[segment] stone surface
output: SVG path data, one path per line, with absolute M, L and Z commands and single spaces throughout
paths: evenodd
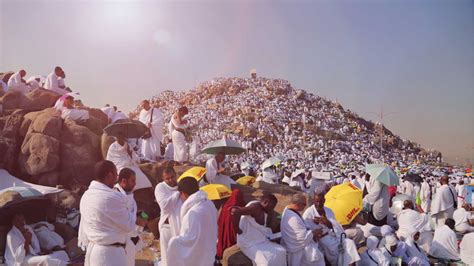
M 23 97 L 20 97 L 18 103 L 18 107 L 25 110 L 33 111 L 37 111 L 45 109 L 51 107 L 53 107 L 55 103 L 61 96 L 57 93 L 50 90 L 42 89 L 43 88 L 38 88 L 23 95 Z
M 30 175 L 37 175 L 49 172 L 55 170 L 58 166 L 60 161 L 59 156 L 59 141 L 52 137 L 39 133 L 30 133 L 26 136 L 21 149 L 20 168 Z

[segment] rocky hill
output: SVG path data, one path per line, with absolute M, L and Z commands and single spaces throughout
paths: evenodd
M 287 80 L 277 79 L 269 79 L 260 77 L 255 79 L 247 78 L 219 78 L 205 82 L 190 90 L 183 92 L 165 91 L 151 98 L 152 102 L 163 111 L 166 122 L 179 106 L 186 105 L 191 112 L 187 117 L 200 147 L 223 136 L 240 141 L 251 151 L 240 158 L 232 158 L 236 162 L 249 161 L 258 164 L 270 156 L 281 155 L 290 160 L 290 168 L 336 168 L 353 166 L 380 158 L 380 125 L 374 123 L 345 108 L 338 103 L 295 88 Z M 442 155 L 437 151 L 427 151 L 414 142 L 402 139 L 384 127 L 383 137 L 384 161 L 405 164 L 415 161 L 432 162 L 440 160 Z M 137 117 L 139 110 L 139 106 L 129 116 Z M 167 124 L 163 129 L 167 132 Z

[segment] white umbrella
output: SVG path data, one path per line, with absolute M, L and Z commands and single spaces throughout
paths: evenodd
M 305 169 L 299 169 L 294 172 L 293 173 L 291 176 L 292 179 L 298 176 L 303 173 L 305 173 Z

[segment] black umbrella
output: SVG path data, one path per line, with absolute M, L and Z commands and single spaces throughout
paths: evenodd
M 406 180 L 410 182 L 420 183 L 423 182 L 423 178 L 417 174 L 413 174 L 411 173 L 407 175 L 404 178 L 404 180 Z
M 148 129 L 146 125 L 139 121 L 137 120 L 123 119 L 111 124 L 104 128 L 104 132 L 108 135 L 117 137 L 121 134 L 126 138 L 139 138 L 143 136 Z
M 51 200 L 44 196 L 36 197 L 20 198 L 6 204 L 0 208 L 0 225 L 9 225 L 9 224 L 14 213 L 20 213 L 24 214 L 27 219 L 29 223 L 37 222 L 45 219 L 47 214 L 46 210 L 51 206 Z

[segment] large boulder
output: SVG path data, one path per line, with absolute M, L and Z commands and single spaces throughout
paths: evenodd
M 31 124 L 36 118 L 38 116 L 44 112 L 42 111 L 39 111 L 35 112 L 31 112 L 27 113 L 24 117 L 21 125 L 19 130 L 19 134 L 21 137 L 25 137 L 28 132 L 29 129 Z
M 21 147 L 21 155 L 19 161 L 20 165 L 20 169 L 30 175 L 37 175 L 55 170 L 58 167 L 60 159 L 59 156 L 59 141 L 52 137 L 39 133 L 28 133 Z
M 0 133 L 2 137 L 7 138 L 16 138 L 23 121 L 23 117 L 24 117 L 27 111 L 19 109 L 14 111 L 11 115 L 9 115 L 5 122 L 5 124 L 1 133 Z
M 100 137 L 92 132 L 86 127 L 76 124 L 72 119 L 66 119 L 64 122 L 60 140 L 61 140 L 60 154 L 61 160 L 60 168 L 61 178 L 60 183 L 68 187 L 75 183 L 84 184 L 88 184 L 93 177 L 93 169 L 96 162 L 100 160 Z
M 18 104 L 19 108 L 31 111 L 37 111 L 45 109 L 54 106 L 55 102 L 62 96 L 57 93 L 47 89 L 39 88 L 22 95 L 24 96 L 20 98 Z
M 57 112 L 51 108 L 47 109 L 37 116 L 32 123 L 29 130 L 33 132 L 40 133 L 50 136 L 54 138 L 59 139 L 60 138 L 63 120 L 60 116 L 59 112 Z
M 4 94 L 0 100 L 0 104 L 1 102 L 3 106 L 3 110 L 17 109 L 19 105 L 20 99 L 23 96 L 21 92 L 8 90 L 6 94 Z
M 115 138 L 104 133 L 103 133 L 101 137 L 101 154 L 103 159 L 106 159 L 107 153 L 110 146 L 114 141 L 115 143 Z
M 18 155 L 20 147 L 19 146 L 18 141 L 14 138 L 5 138 L 0 136 L 0 168 L 7 169 L 10 173 L 14 173 L 17 165 Z

